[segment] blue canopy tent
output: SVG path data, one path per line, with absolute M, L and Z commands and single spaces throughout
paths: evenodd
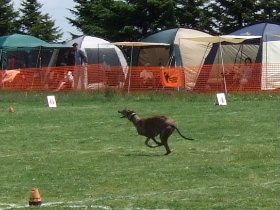
M 280 25 L 276 24 L 268 23 L 261 23 L 257 24 L 243 28 L 232 33 L 234 35 L 253 35 L 262 36 L 262 41 L 260 46 L 257 52 L 257 55 L 255 61 L 257 63 L 262 63 L 261 76 L 261 89 L 263 90 L 280 88 L 280 71 L 278 65 L 278 71 L 275 71 L 275 68 L 270 68 L 275 64 L 280 65 L 280 37 L 276 35 L 280 33 Z
M 205 60 L 205 64 L 217 64 L 221 63 L 221 58 L 224 64 L 240 64 L 244 63 L 245 58 L 250 57 L 254 63 L 258 64 L 258 68 L 255 69 L 254 74 L 257 79 L 255 88 L 263 90 L 273 89 L 280 88 L 280 80 L 279 76 L 280 72 L 275 72 L 275 68 L 270 68 L 274 63 L 279 65 L 280 61 L 280 37 L 276 36 L 280 33 L 280 25 L 269 23 L 261 23 L 245 27 L 230 34 L 228 36 L 244 37 L 248 37 L 248 39 L 240 43 L 225 42 L 214 44 L 210 52 Z M 213 69 L 208 73 L 209 79 L 214 75 L 220 75 L 215 72 L 214 73 L 215 69 Z M 207 84 L 205 75 L 200 75 L 199 80 L 204 79 Z M 223 57 L 221 57 L 220 52 L 223 52 Z M 249 37 L 257 37 L 253 39 L 249 39 Z

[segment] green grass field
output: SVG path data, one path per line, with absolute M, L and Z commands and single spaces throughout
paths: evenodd
M 254 210 L 268 210 L 279 209 L 279 168 L 280 112 L 279 93 L 251 94 L 229 94 L 227 106 L 215 106 L 215 95 L 194 94 L 183 92 L 160 92 L 123 94 L 108 90 L 104 92 L 68 93 L 32 93 L 0 92 L 1 144 L 0 150 L 1 164 L 0 210 L 15 209 L 30 209 L 28 202 L 32 188 L 39 188 L 43 203 L 39 208 L 57 210 L 72 209 L 83 210 L 87 209 L 102 210 L 172 210 L 227 210 L 231 209 Z M 165 114 L 173 117 L 184 136 L 195 138 L 195 142 L 184 140 L 175 132 L 169 140 L 172 153 L 164 157 L 165 149 L 161 147 L 153 149 L 144 145 L 145 137 L 138 135 L 133 124 L 126 119 L 121 119 L 117 111 L 125 108 L 134 108 L 142 118 L 157 114 Z M 58 108 L 47 108 L 46 95 L 55 94 Z M 9 113 L 9 106 L 15 107 L 16 113 Z

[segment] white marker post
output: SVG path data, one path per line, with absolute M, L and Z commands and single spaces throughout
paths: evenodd
M 57 107 L 55 96 L 47 96 L 48 104 L 49 107 Z
M 227 103 L 226 98 L 224 93 L 218 93 L 217 96 L 218 104 L 221 105 L 227 105 Z

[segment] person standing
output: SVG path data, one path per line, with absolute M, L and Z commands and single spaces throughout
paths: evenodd
M 15 69 L 16 67 L 16 58 L 13 54 L 8 61 L 8 70 Z
M 84 51 L 80 49 L 78 44 L 76 43 L 75 43 L 71 46 L 73 46 L 73 56 L 74 62 L 73 62 L 75 67 L 74 68 L 74 75 L 73 73 L 74 79 L 74 89 L 86 89 L 87 87 L 87 70 L 86 66 L 88 62 L 87 56 L 86 55 Z

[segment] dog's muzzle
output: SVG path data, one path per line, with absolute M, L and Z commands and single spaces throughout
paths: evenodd
M 125 118 L 125 116 L 122 111 L 118 111 L 118 113 L 122 114 L 123 115 L 119 118 Z

